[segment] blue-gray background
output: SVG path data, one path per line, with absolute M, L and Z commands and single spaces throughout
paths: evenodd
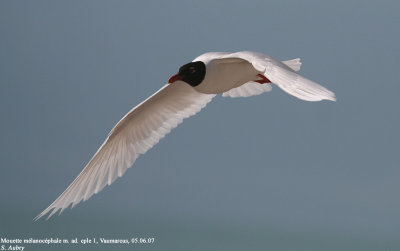
M 135 249 L 183 250 L 400 250 L 399 97 L 400 93 L 399 54 L 399 5 L 397 1 L 224 1 L 192 1 L 0 1 L 0 135 L 1 183 L 0 236 L 9 238 L 50 237 L 68 238 L 101 237 L 111 238 L 156 237 L 156 245 L 135 245 Z M 218 97 L 196 116 L 188 119 L 134 164 L 123 177 L 86 202 L 47 221 L 31 222 L 33 218 L 54 200 L 72 181 L 101 144 L 112 127 L 127 111 L 160 88 L 179 66 L 208 51 L 236 51 L 241 50 L 260 51 L 283 60 L 301 57 L 304 64 L 300 73 L 336 92 L 338 102 L 306 102 L 293 98 L 275 87 L 271 93 L 244 99 L 233 99 Z M 65 249 L 128 250 L 127 246 L 77 246 L 56 247 Z M 47 246 L 29 245 L 26 250 L 41 250 Z

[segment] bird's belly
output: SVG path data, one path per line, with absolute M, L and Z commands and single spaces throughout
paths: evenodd
M 236 63 L 226 64 L 211 63 L 213 64 L 209 66 L 208 65 L 206 74 L 204 79 L 201 84 L 193 88 L 199 92 L 207 94 L 217 94 L 226 92 L 232 89 L 242 85 L 247 82 L 257 79 L 257 74 L 259 73 L 251 64 L 246 61 Z

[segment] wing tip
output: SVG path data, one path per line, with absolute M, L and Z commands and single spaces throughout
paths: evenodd
M 312 102 L 316 102 L 324 100 L 327 100 L 335 102 L 337 101 L 337 99 L 334 93 L 331 92 L 323 94 L 307 95 L 308 96 L 303 95 L 299 95 L 299 93 L 295 93 L 287 92 L 291 95 L 301 100 Z
M 33 219 L 33 221 L 37 221 L 41 218 L 46 215 L 50 212 L 51 212 L 46 218 L 45 220 L 47 221 L 48 219 L 58 211 L 58 209 L 54 207 L 50 207 L 48 208 L 43 211 Z
M 330 92 L 328 93 L 319 99 L 322 100 L 327 100 L 335 102 L 337 101 L 337 99 L 334 93 L 332 92 Z
M 333 96 L 333 97 L 326 99 L 334 102 L 338 101 L 337 100 L 336 96 Z
M 41 218 L 49 214 L 46 218 L 45 220 L 47 221 L 49 219 L 59 211 L 60 211 L 59 214 L 60 216 L 62 212 L 69 207 L 71 203 L 64 207 L 59 207 L 52 203 L 51 205 L 44 210 L 33 219 L 33 221 L 37 221 Z
M 335 102 L 337 101 L 337 98 L 334 92 L 330 91 L 329 92 L 326 98 L 324 99 L 329 100 Z

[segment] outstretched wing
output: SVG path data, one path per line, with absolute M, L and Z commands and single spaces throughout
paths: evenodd
M 310 101 L 330 100 L 335 101 L 336 99 L 334 93 L 322 86 L 294 72 L 301 66 L 300 62 L 296 63 L 295 61 L 289 62 L 282 62 L 271 57 L 265 54 L 247 51 L 241 51 L 243 52 L 232 53 L 230 54 L 226 53 L 219 56 L 218 58 L 240 58 L 246 60 L 251 63 L 256 70 L 262 73 L 273 83 L 289 94 L 303 100 Z
M 114 182 L 117 177 L 121 177 L 125 172 L 134 162 L 139 155 L 144 153 L 157 143 L 162 138 L 186 118 L 195 114 L 201 110 L 215 95 L 202 94 L 196 91 L 189 85 L 181 81 L 178 81 L 172 84 L 167 84 L 154 94 L 143 102 L 135 107 L 119 121 L 111 131 L 108 137 L 76 179 L 72 183 L 53 203 L 35 218 L 35 221 L 50 212 L 48 218 L 61 209 L 60 213 L 70 205 L 74 206 L 83 200 L 87 200 L 94 194 L 102 190 L 105 186 Z

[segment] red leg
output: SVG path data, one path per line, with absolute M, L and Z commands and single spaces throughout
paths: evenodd
M 272 82 L 262 74 L 258 74 L 256 75 L 262 79 L 258 80 L 254 80 L 254 82 L 257 82 L 261 84 L 270 83 Z

